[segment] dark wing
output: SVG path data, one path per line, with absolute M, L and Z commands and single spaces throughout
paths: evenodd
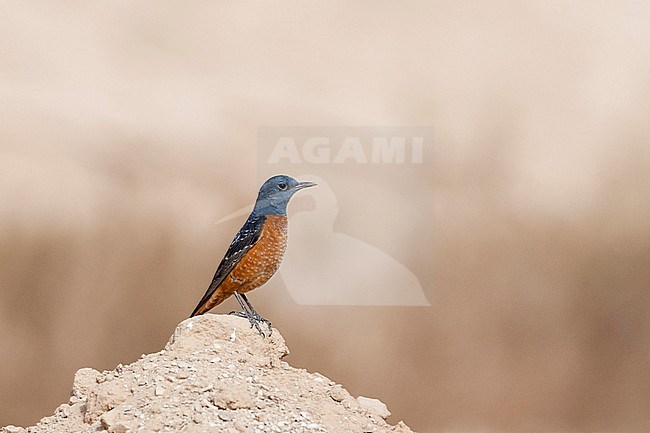
M 202 305 L 207 302 L 223 281 L 239 262 L 246 253 L 256 244 L 260 237 L 265 220 L 265 216 L 251 214 L 230 245 L 224 257 L 218 267 L 212 281 L 203 297 L 194 310 L 190 317 L 194 316 Z

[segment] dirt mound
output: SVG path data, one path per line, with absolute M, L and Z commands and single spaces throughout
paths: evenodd
M 384 404 L 377 400 L 363 397 L 354 398 L 341 386 L 321 375 L 294 368 L 280 359 L 289 353 L 283 338 L 275 329 L 271 338 L 261 338 L 245 319 L 224 315 L 205 315 L 183 321 L 177 328 L 164 350 L 147 355 L 127 366 L 120 365 L 113 371 L 99 372 L 90 368 L 83 368 L 76 373 L 69 402 L 58 407 L 54 416 L 43 418 L 37 425 L 26 429 L 10 426 L 2 430 L 9 433 L 90 432 L 104 431 L 119 433 L 147 431 L 255 433 L 264 432 L 412 432 L 403 422 L 393 427 L 384 422 L 390 414 Z

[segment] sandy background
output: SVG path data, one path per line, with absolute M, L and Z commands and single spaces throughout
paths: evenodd
M 193 309 L 241 220 L 214 225 L 219 218 L 248 204 L 259 186 L 256 143 L 259 125 L 430 125 L 435 131 L 435 158 L 419 186 L 421 214 L 409 212 L 396 237 L 387 238 L 363 221 L 346 220 L 345 228 L 402 261 L 420 280 L 432 307 L 296 306 L 278 277 L 254 296 L 254 303 L 282 332 L 292 350 L 290 363 L 326 374 L 355 394 L 377 396 L 416 431 L 650 431 L 650 194 L 650 49 L 650 8 L 645 2 L 469 2 L 355 3 L 113 2 L 105 4 L 15 1 L 0 5 L 0 424 L 32 424 L 67 399 L 74 372 L 84 366 L 107 370 L 162 348 L 176 325 Z M 373 208 L 377 195 L 360 193 L 356 207 Z M 351 203 L 338 203 L 344 217 Z M 235 309 L 232 300 L 217 311 Z

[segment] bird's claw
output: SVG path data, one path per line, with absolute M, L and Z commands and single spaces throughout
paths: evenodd
M 273 332 L 272 325 L 270 321 L 258 315 L 256 318 L 256 319 L 258 322 L 262 322 L 267 324 L 269 331 L 269 335 L 268 333 L 269 338 L 271 336 Z
M 251 325 L 251 328 L 255 327 L 263 338 L 267 336 L 262 330 L 259 324 L 261 322 L 266 323 L 269 329 L 269 338 L 272 334 L 272 327 L 270 321 L 262 317 L 258 314 L 250 314 L 244 311 L 231 311 L 229 314 L 248 319 Z

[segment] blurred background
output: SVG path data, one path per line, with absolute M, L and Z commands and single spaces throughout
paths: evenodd
M 366 240 L 400 262 L 417 276 L 431 307 L 313 306 L 295 304 L 278 276 L 252 295 L 253 304 L 279 328 L 291 348 L 290 363 L 327 375 L 354 393 L 379 398 L 391 408 L 393 424 L 402 419 L 417 432 L 482 431 L 650 432 L 650 25 L 650 4 L 641 1 L 345 2 L 67 2 L 5 1 L 0 9 L 0 424 L 32 425 L 67 400 L 75 371 L 81 367 L 110 369 L 162 348 L 175 327 L 193 309 L 244 216 L 216 224 L 219 219 L 251 203 L 259 186 L 257 131 L 263 125 L 428 125 L 434 129 L 434 151 L 419 185 L 424 195 L 401 220 L 399 239 L 349 216 L 351 207 L 372 208 L 379 198 L 371 193 L 338 204 L 348 235 Z M 215 312 L 233 311 L 237 304 L 230 299 Z

